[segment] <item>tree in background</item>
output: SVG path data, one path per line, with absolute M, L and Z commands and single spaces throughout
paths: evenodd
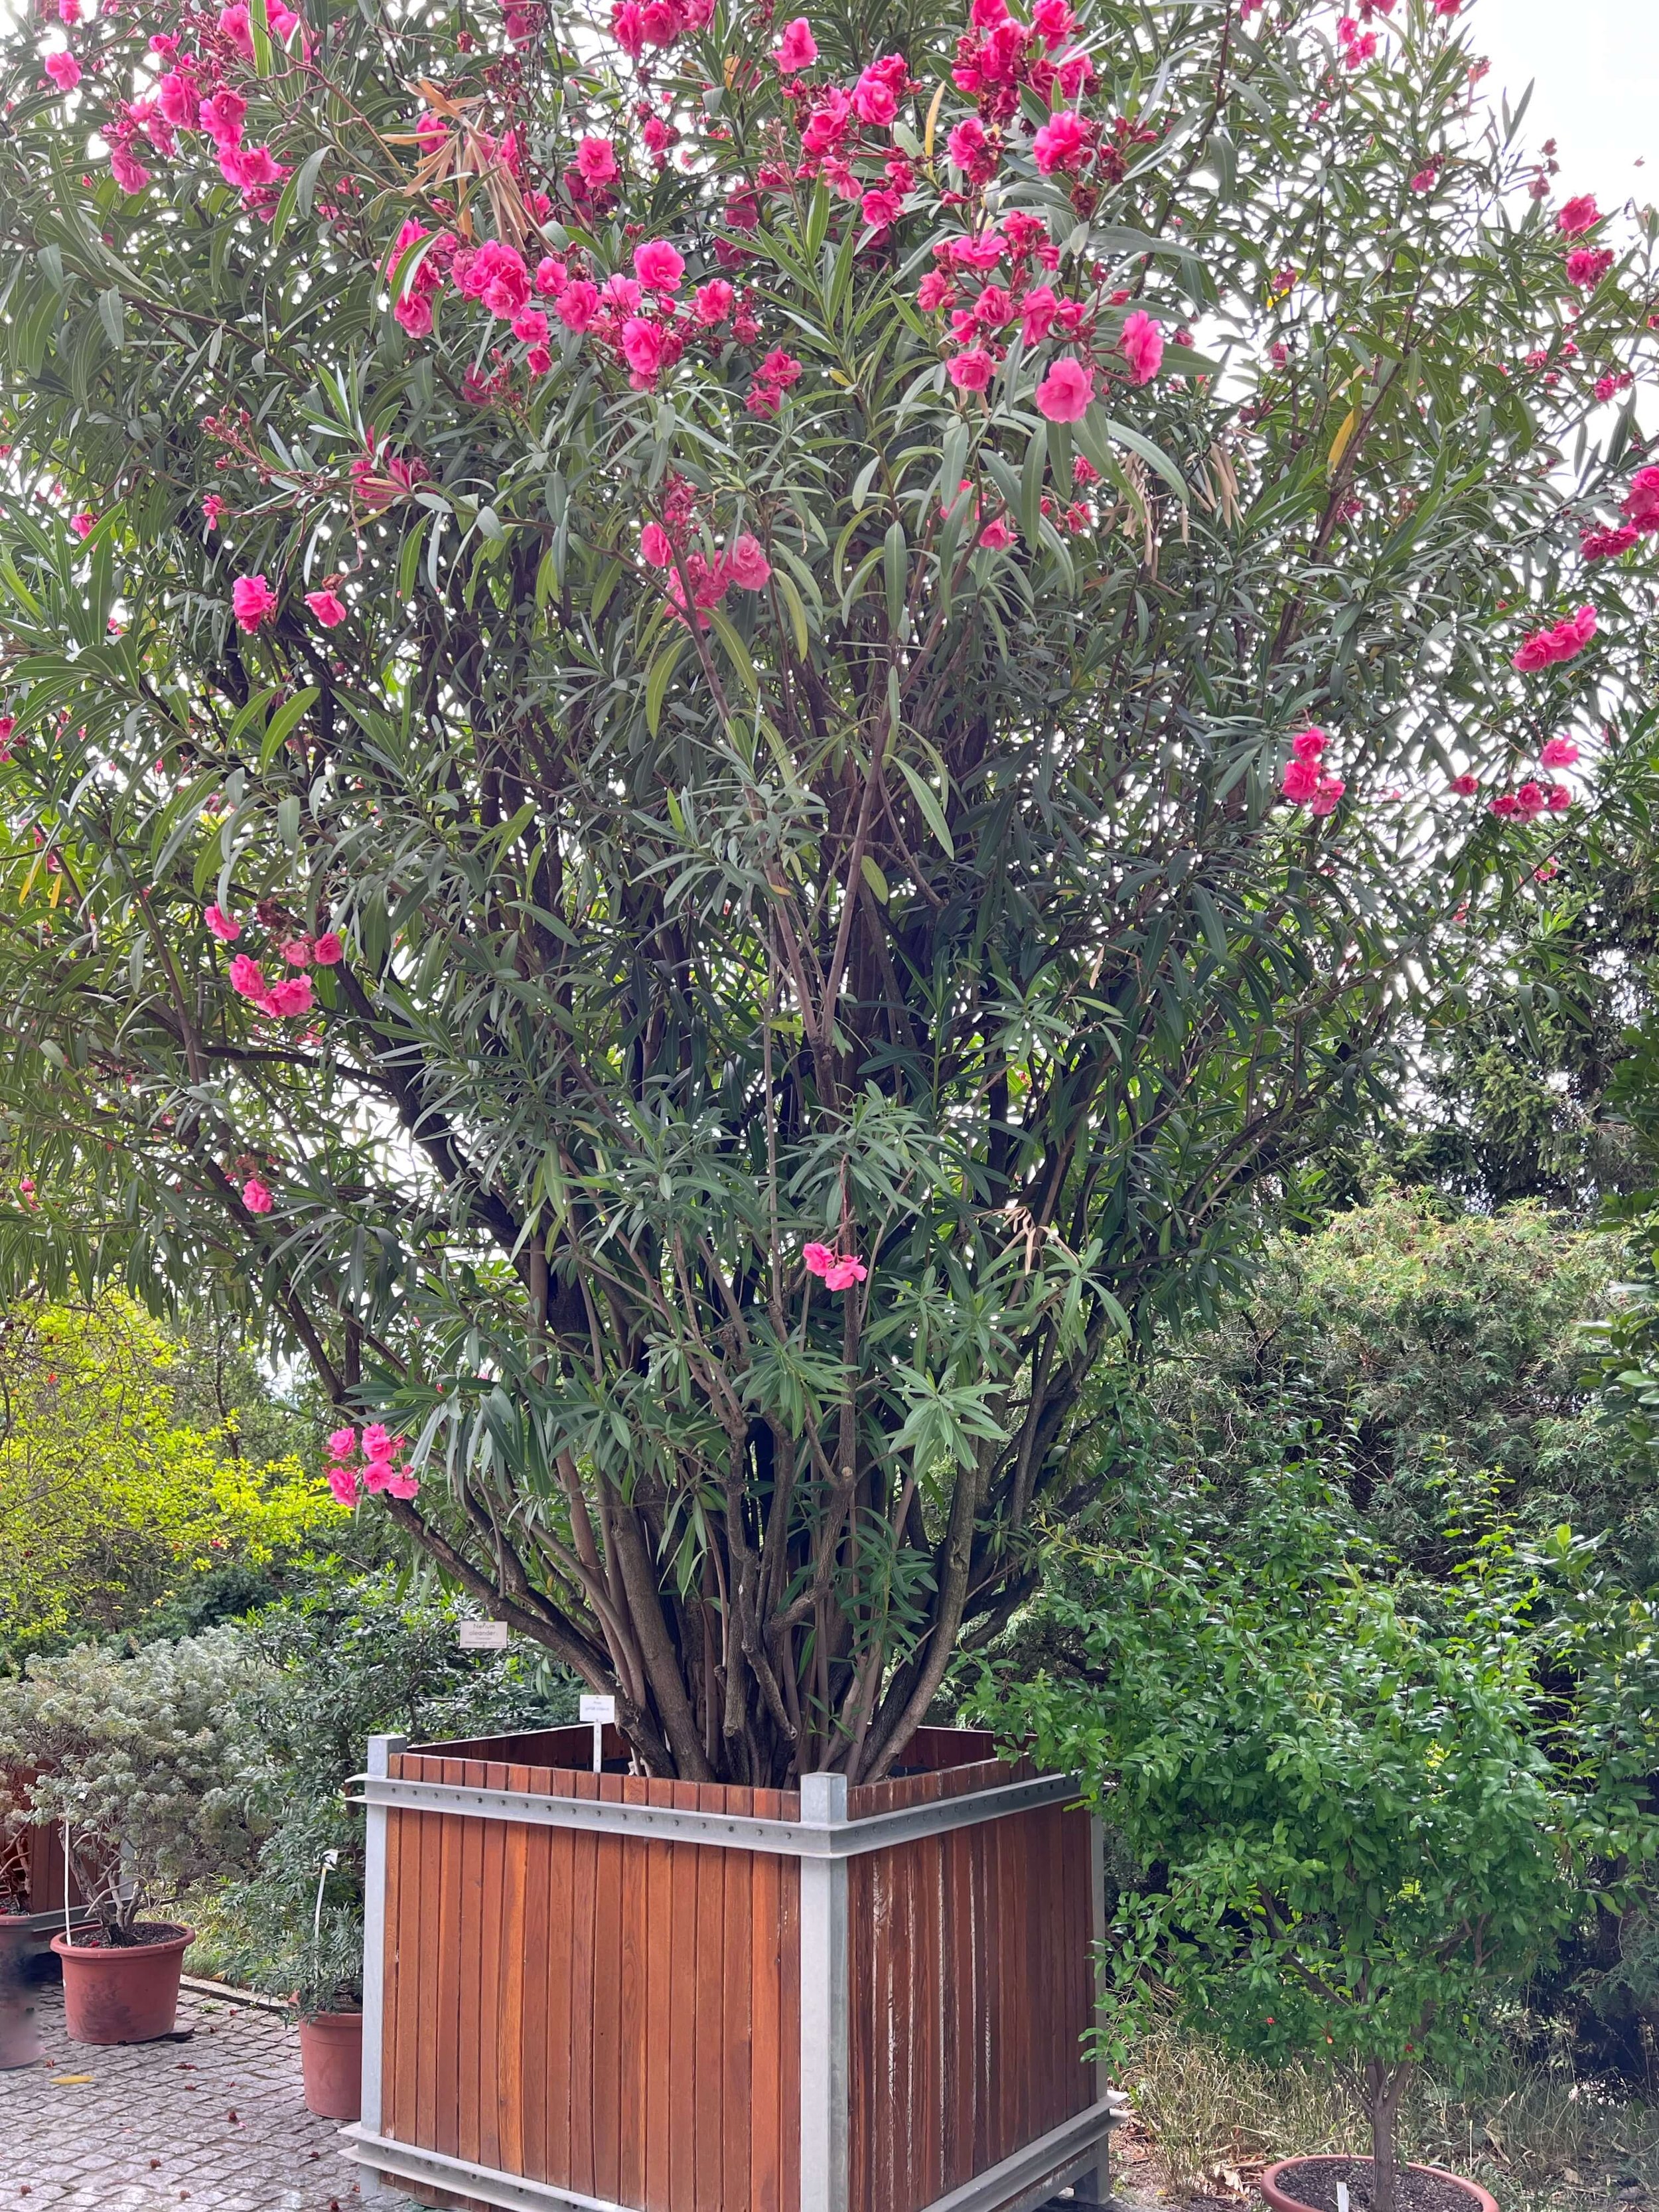
M 1385 1557 L 1443 1576 L 1459 1555 L 1444 1534 L 1457 1500 L 1496 1492 L 1509 1518 L 1538 1534 L 1560 1520 L 1607 1540 L 1610 1565 L 1637 1589 L 1659 1582 L 1659 1538 L 1648 1455 L 1609 1433 L 1586 1370 L 1583 1325 L 1613 1310 L 1613 1247 L 1595 1229 L 1580 1229 L 1530 1201 L 1483 1214 L 1422 1190 L 1392 1191 L 1332 1218 L 1320 1231 L 1278 1237 L 1250 1283 L 1209 1328 L 1166 1334 L 1139 1359 L 1103 1363 L 1087 1392 L 1098 1491 L 1162 1495 L 1171 1480 L 1216 1481 L 1226 1493 L 1267 1469 L 1310 1463 L 1343 1487 Z
M 933 1699 L 959 1638 L 992 1634 L 1030 1592 L 1040 1510 L 1077 1495 L 1066 1443 L 1091 1365 L 1162 1310 L 1212 1297 L 1259 1200 L 1391 1076 L 1393 1033 L 1530 899 L 1596 759 L 1600 725 L 1641 713 L 1659 477 L 1641 467 L 1632 380 L 1651 357 L 1651 232 L 1547 197 L 1506 123 L 1477 111 L 1467 25 L 1416 3 L 1369 30 L 1310 0 L 1246 20 L 1218 0 L 866 12 L 844 4 L 787 24 L 699 0 L 617 5 L 605 27 L 563 6 L 329 15 L 255 0 L 153 24 L 130 13 L 6 44 L 0 383 L 12 479 L 0 532 L 8 880 L 0 981 L 14 1051 L 0 1084 L 8 1282 L 125 1279 L 159 1306 L 210 1280 L 310 1364 L 339 1413 L 336 1489 L 366 1488 L 459 1583 L 599 1687 L 652 1771 L 775 1782 L 805 1766 L 884 1773 Z
M 275 1595 L 283 1569 L 351 1537 L 351 1522 L 318 1476 L 294 1454 L 260 1462 L 240 1449 L 239 1408 L 229 1404 L 223 1423 L 208 1429 L 180 1422 L 175 1393 L 181 1349 L 131 1299 L 112 1291 L 90 1309 L 15 1304 L 0 1322 L 0 1650 L 15 1656 L 72 1637 L 170 1623 L 177 1628 L 217 1607 L 237 1610 Z
M 1065 1671 L 1018 1679 L 991 1710 L 1048 1765 L 1078 1772 L 1133 1861 L 1107 1956 L 1107 2042 L 1119 2051 L 1174 1998 L 1187 2029 L 1273 2063 L 1297 2057 L 1333 2066 L 1367 2117 L 1373 2144 L 1369 2203 L 1386 2212 L 1397 2202 L 1395 2118 L 1407 2082 L 1419 2066 L 1454 2086 L 1480 2063 L 1500 1999 L 1513 1998 L 1599 1900 L 1624 1893 L 1659 1844 L 1646 1803 L 1654 1748 L 1651 1607 L 1619 1620 L 1579 1601 L 1594 1560 L 1565 1533 L 1530 1559 L 1500 1524 L 1468 1540 L 1455 1585 L 1389 1587 L 1347 1503 L 1307 1470 L 1247 1484 L 1243 1511 L 1221 1522 L 1201 1496 L 1150 1509 L 1138 1544 L 1078 1547 L 1064 1557 L 1031 1624 L 1067 1653 Z

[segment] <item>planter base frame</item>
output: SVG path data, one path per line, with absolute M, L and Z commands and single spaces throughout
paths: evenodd
M 1109 2132 L 1121 2117 L 1122 2094 L 1114 2092 L 1100 2103 L 925 2208 L 925 2212 L 1030 2212 L 1085 2173 L 1098 2172 L 1103 2182 Z M 447 2190 L 510 2212 L 633 2212 L 631 2208 L 371 2134 L 361 2123 L 343 2128 L 343 2156 L 385 2180 L 412 2182 Z
M 963 1830 L 1024 1830 L 1021 1820 L 1054 1820 L 1077 1801 L 1073 1778 L 997 1770 L 989 1741 L 957 1784 L 907 1799 L 906 1785 L 878 1785 L 851 1804 L 844 1775 L 809 1773 L 768 1818 L 749 1813 L 750 1798 L 674 1785 L 672 1802 L 641 1802 L 526 1788 L 518 1778 L 545 1763 L 520 1738 L 430 1747 L 406 1757 L 404 1739 L 371 1738 L 361 1798 L 367 1817 L 362 2116 L 342 2131 L 342 2152 L 360 2171 L 362 2196 L 373 2202 L 408 2184 L 501 2212 L 641 2212 L 640 2202 L 506 2169 L 467 2145 L 411 2139 L 382 2101 L 389 2087 L 388 1970 L 401 1953 L 388 1923 L 388 1820 L 437 1819 L 454 1832 L 565 1830 L 631 1848 L 687 1847 L 724 1863 L 731 1853 L 763 1854 L 797 1870 L 798 2023 L 789 2033 L 798 2051 L 794 2181 L 783 2197 L 784 2212 L 879 2212 L 885 2200 L 867 2166 L 856 2185 L 850 2160 L 859 2081 L 865 2083 L 862 2142 L 877 2118 L 869 2099 L 871 2051 L 859 2049 L 855 1990 L 868 1966 L 872 1888 L 912 1844 L 948 1850 Z M 1108 2194 L 1109 2135 L 1125 2100 L 1108 2086 L 1103 2063 L 1073 2060 L 1075 2090 L 1047 2077 L 1048 2111 L 1030 2140 L 1009 2148 L 1007 2132 L 981 2170 L 915 2207 L 915 2212 L 1028 2212 L 1073 2183 L 1099 2200 Z M 1072 1990 L 1055 2014 L 1062 2049 L 1099 2010 L 1081 1963 L 1086 1939 L 1103 1937 L 1103 1849 L 1098 1821 L 1080 1836 L 1066 1811 L 1068 1899 L 1060 1955 L 1078 1960 L 1076 1969 L 1051 1967 L 1053 1933 L 1031 1960 L 1042 1977 L 1058 1971 Z M 853 1923 L 862 1929 L 857 1962 L 848 1955 Z

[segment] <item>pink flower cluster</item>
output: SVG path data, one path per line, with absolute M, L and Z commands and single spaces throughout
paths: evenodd
M 302 972 L 313 966 L 333 966 L 343 958 L 343 942 L 337 933 L 330 930 L 313 938 L 301 934 L 283 939 L 276 950 L 285 967 L 300 972 L 269 979 L 260 963 L 245 952 L 235 955 L 229 963 L 228 977 L 233 990 L 273 1019 L 305 1017 L 313 1011 L 314 990 L 309 975 Z M 234 943 L 242 935 L 242 923 L 214 903 L 204 910 L 204 921 L 212 934 L 224 943 Z
M 355 1430 L 347 1426 L 331 1433 L 327 1439 L 329 1462 L 325 1476 L 336 1501 L 349 1507 L 357 1504 L 360 1480 L 364 1492 L 385 1492 L 399 1499 L 413 1499 L 418 1493 L 420 1484 L 406 1462 L 399 1464 L 397 1458 L 408 1441 L 403 1435 L 392 1437 L 382 1424 L 370 1424 L 362 1431 L 362 1466 L 354 1466 L 359 1445 Z
M 611 35 L 636 62 L 647 48 L 667 48 L 686 36 L 705 28 L 713 16 L 714 0 L 613 0 L 611 19 Z
M 809 1242 L 802 1249 L 802 1261 L 808 1273 L 823 1280 L 826 1288 L 833 1291 L 845 1291 L 866 1279 L 868 1269 L 855 1255 L 839 1255 L 831 1248 L 817 1242 Z
M 1324 817 L 1334 812 L 1346 787 L 1344 780 L 1328 772 L 1320 765 L 1328 741 L 1325 732 L 1311 726 L 1292 738 L 1291 758 L 1285 766 L 1281 785 L 1282 795 L 1294 805 L 1306 805 L 1313 816 Z
M 1490 802 L 1490 811 L 1500 817 L 1533 821 L 1544 812 L 1564 812 L 1573 804 L 1570 787 L 1558 782 L 1547 787 L 1528 779 L 1515 793 L 1500 794 Z
M 1611 529 L 1589 531 L 1581 538 L 1581 552 L 1587 560 L 1617 558 L 1631 550 L 1644 537 L 1659 534 L 1659 465 L 1648 465 L 1637 472 L 1623 504 L 1626 522 Z
M 1522 672 L 1531 672 L 1571 659 L 1587 646 L 1596 633 L 1597 623 L 1595 608 L 1588 603 L 1550 629 L 1530 635 L 1513 656 L 1512 665 Z
M 663 522 L 649 521 L 641 528 L 640 552 L 652 568 L 667 572 L 663 590 L 678 621 L 685 622 L 689 608 L 700 629 L 708 628 L 708 611 L 719 604 L 732 586 L 754 592 L 763 589 L 771 575 L 771 565 L 759 541 L 748 532 L 739 533 L 725 550 L 710 558 L 691 542 L 696 531 L 696 494 L 685 478 L 670 477 L 663 501 Z
M 229 81 L 254 62 L 252 30 L 246 0 L 232 0 L 202 33 L 195 52 L 181 54 L 179 36 L 158 33 L 149 44 L 164 67 L 150 96 L 122 104 L 103 129 L 111 148 L 111 172 L 125 192 L 137 193 L 149 182 L 150 173 L 136 149 L 163 159 L 173 155 L 179 133 L 201 133 L 212 143 L 222 178 L 240 192 L 244 207 L 269 222 L 274 215 L 281 186 L 291 172 L 275 158 L 268 144 L 246 145 L 243 124 L 249 102 Z M 309 47 L 301 18 L 279 0 L 268 0 L 267 23 L 276 42 L 306 58 Z

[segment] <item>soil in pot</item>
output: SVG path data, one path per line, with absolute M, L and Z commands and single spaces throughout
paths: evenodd
M 1372 2160 L 1368 2157 L 1322 2156 L 1282 2161 L 1268 2168 L 1262 2177 L 1263 2193 L 1270 2204 L 1303 2206 L 1310 2212 L 1338 2212 L 1337 2184 L 1346 2184 L 1352 2212 L 1368 2212 L 1372 2202 Z M 1439 2170 L 1413 2164 L 1403 2167 L 1395 2174 L 1395 2212 L 1497 2212 L 1493 2200 L 1475 2185 Z
M 356 2013 L 320 2014 L 301 2021 L 299 2031 L 305 2102 L 309 2111 L 320 2117 L 343 2121 L 361 2118 L 362 2050 L 362 2014 Z
M 174 2030 L 183 1957 L 195 1931 L 168 1923 L 138 1923 L 133 1945 L 113 1945 L 103 1940 L 101 1929 L 88 1929 L 70 1946 L 60 1934 L 52 1937 L 52 1948 L 63 1963 L 67 2033 L 70 2040 L 96 2045 L 137 2043 L 167 2036 Z

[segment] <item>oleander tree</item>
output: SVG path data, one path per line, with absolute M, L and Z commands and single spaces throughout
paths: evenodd
M 1592 792 L 1603 729 L 1633 726 L 1646 685 L 1659 471 L 1642 465 L 1654 225 L 1557 191 L 1483 93 L 1466 21 L 1444 7 L 1226 9 L 1216 0 L 830 7 L 791 21 L 707 0 L 567 7 L 65 4 L 72 22 L 8 33 L 0 157 L 4 915 L 6 1279 L 125 1282 L 159 1306 L 211 1284 L 311 1366 L 341 1413 L 331 1480 L 599 1688 L 652 1771 L 738 1780 L 890 1771 L 963 1643 L 992 1637 L 1033 1588 L 1036 1525 L 1075 1488 L 1068 1447 L 1091 1361 L 1159 1310 L 1210 1297 L 1279 1181 L 1391 1079 L 1402 1028 L 1547 897 L 1551 853 Z

